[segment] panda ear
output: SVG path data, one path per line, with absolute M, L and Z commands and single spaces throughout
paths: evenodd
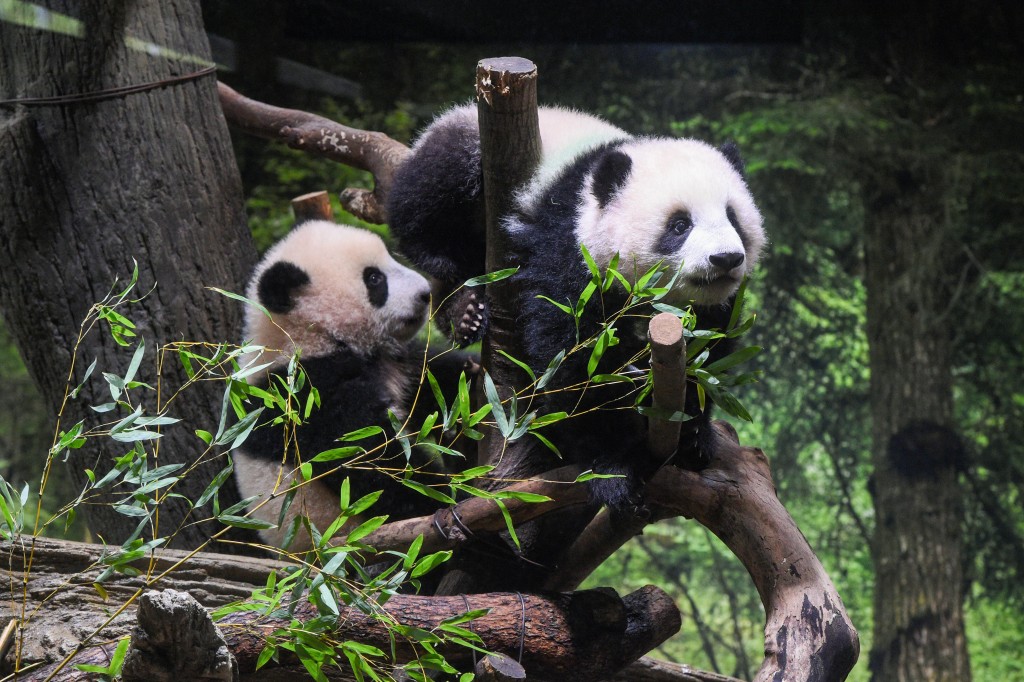
M 597 163 L 593 173 L 592 192 L 597 199 L 600 208 L 604 208 L 618 190 L 624 185 L 630 174 L 633 160 L 625 153 L 617 149 L 613 149 L 603 154 Z
M 297 290 L 310 283 L 310 277 L 305 271 L 293 263 L 286 261 L 278 261 L 269 267 L 261 274 L 257 289 L 258 300 L 272 313 L 283 314 L 288 312 L 294 307 Z
M 736 142 L 728 141 L 719 147 L 720 152 L 729 162 L 741 177 L 746 177 L 745 170 L 745 165 Z

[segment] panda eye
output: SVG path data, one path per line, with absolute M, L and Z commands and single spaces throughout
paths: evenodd
M 693 226 L 692 216 L 687 211 L 681 211 L 672 215 L 669 219 L 667 226 L 668 231 L 677 236 L 684 236 Z
M 376 288 L 385 283 L 386 279 L 384 274 L 377 267 L 369 267 L 364 270 L 363 277 L 365 285 L 370 288 Z

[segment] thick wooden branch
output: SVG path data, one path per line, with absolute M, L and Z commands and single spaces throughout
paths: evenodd
M 363 220 L 374 223 L 386 223 L 384 202 L 395 171 L 410 152 L 407 146 L 381 133 L 352 128 L 307 112 L 277 107 L 246 98 L 222 82 L 217 84 L 223 114 L 231 126 L 245 133 L 267 139 L 285 142 L 289 146 L 373 173 L 376 187 L 371 191 L 357 188 L 346 189 L 341 194 L 341 201 L 344 208 Z
M 332 637 L 337 640 L 354 640 L 390 652 L 393 638 L 386 624 L 392 620 L 417 629 L 434 630 L 444 620 L 473 609 L 488 609 L 488 613 L 467 626 L 483 640 L 483 647 L 520 662 L 531 680 L 563 680 L 570 676 L 583 680 L 599 680 L 617 671 L 675 634 L 680 626 L 679 612 L 669 597 L 658 588 L 649 585 L 621 599 L 612 590 L 604 589 L 545 596 L 503 593 L 448 597 L 392 596 L 377 615 L 370 615 L 355 607 L 344 608 Z M 155 611 L 139 621 L 142 630 L 134 635 L 139 670 L 143 659 L 151 679 L 180 679 L 180 671 L 195 662 L 181 660 L 195 654 L 196 642 L 186 633 L 168 634 L 167 622 L 203 621 L 189 610 L 182 593 L 160 596 L 150 593 L 141 610 Z M 214 647 L 203 647 L 202 661 L 197 668 L 208 672 L 206 677 L 192 679 L 231 679 L 231 667 L 234 663 L 243 676 L 253 672 L 267 636 L 290 623 L 290 618 L 267 617 L 250 611 L 232 613 L 217 623 L 235 663 L 225 657 L 216 637 L 210 637 Z M 88 679 L 73 668 L 76 663 L 103 661 L 111 652 L 108 644 L 82 649 L 61 666 L 61 680 Z M 450 645 L 442 650 L 449 662 L 464 669 L 473 667 L 473 651 Z M 394 648 L 396 664 L 414 659 L 416 651 L 409 641 L 399 640 Z M 55 663 L 18 677 L 25 681 L 47 680 L 59 669 Z M 296 606 L 292 615 L 302 622 L 319 615 L 307 601 Z M 158 609 L 166 607 L 162 617 Z
M 722 438 L 711 465 L 700 473 L 664 466 L 647 485 L 646 496 L 657 517 L 683 516 L 693 518 L 719 536 L 747 569 L 766 609 L 765 660 L 755 678 L 755 682 L 766 682 L 777 679 L 844 680 L 859 656 L 859 637 L 832 582 L 796 524 L 776 496 L 767 459 L 760 449 L 741 446 L 731 426 L 721 420 L 713 424 Z

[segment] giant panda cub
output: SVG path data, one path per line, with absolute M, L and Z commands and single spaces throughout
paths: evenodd
M 507 265 L 518 265 L 519 313 L 527 361 L 538 374 L 558 352 L 597 332 L 605 315 L 626 301 L 625 290 L 615 287 L 602 303 L 593 297 L 584 312 L 578 332 L 573 319 L 539 296 L 573 304 L 591 278 L 580 249 L 582 243 L 603 269 L 619 254 L 619 271 L 632 281 L 659 263 L 678 276 L 666 301 L 682 307 L 692 302 L 701 329 L 726 327 L 738 286 L 755 265 L 765 242 L 761 215 L 746 184 L 738 151 L 731 144 L 718 149 L 694 139 L 634 137 L 598 118 L 569 110 L 542 107 L 538 112 L 543 153 L 539 169 L 517 196 L 513 213 L 503 221 L 514 246 Z M 435 120 L 415 143 L 412 154 L 398 170 L 388 203 L 389 223 L 403 253 L 450 290 L 485 269 L 482 183 L 476 106 L 457 107 Z M 594 406 L 624 407 L 627 398 L 612 397 L 608 387 L 593 390 L 590 398 L 552 390 L 541 409 L 582 412 L 585 416 L 564 421 L 557 442 L 565 458 L 625 477 L 592 481 L 596 499 L 616 509 L 638 506 L 644 473 L 638 463 L 650 460 L 642 450 L 642 431 Z M 689 417 L 676 462 L 695 468 L 707 463 L 714 449 L 714 434 L 693 390 L 689 390 L 685 409 Z M 475 341 L 486 330 L 488 310 L 482 292 L 472 291 L 451 297 L 455 307 L 444 316 L 458 343 Z M 585 379 L 588 353 L 574 353 L 557 372 L 555 389 L 575 385 Z M 639 354 L 646 341 L 639 334 L 627 336 L 604 357 L 611 368 Z M 724 339 L 712 349 L 711 362 L 732 352 Z
M 246 308 L 244 338 L 269 350 L 257 362 L 272 362 L 266 372 L 250 380 L 263 385 L 287 376 L 289 358 L 297 349 L 309 382 L 319 390 L 321 404 L 295 432 L 295 443 L 285 459 L 285 427 L 268 423 L 278 414 L 263 413 L 263 424 L 253 431 L 235 458 L 236 479 L 243 498 L 261 496 L 254 506 L 274 490 L 281 471 L 293 471 L 295 446 L 303 462 L 328 449 L 355 444 L 372 451 L 373 465 L 401 471 L 407 463 L 401 447 L 392 441 L 382 453 L 383 433 L 359 441 L 339 443 L 335 439 L 363 427 L 377 426 L 393 437 L 389 409 L 401 420 L 408 415 L 421 370 L 422 348 L 412 340 L 427 320 L 431 292 L 424 277 L 394 260 L 379 237 L 369 231 L 324 221 L 309 221 L 298 226 L 269 250 L 255 269 L 245 295 L 265 307 L 271 317 L 252 306 Z M 373 511 L 396 519 L 431 513 L 438 505 L 365 462 L 346 466 L 301 488 L 280 527 L 260 532 L 264 542 L 281 547 L 290 523 L 301 512 L 322 532 L 339 514 L 339 483 L 348 475 L 352 501 L 374 490 L 384 490 Z M 448 391 L 456 384 L 466 356 L 448 354 L 431 362 L 431 369 Z M 251 513 L 257 518 L 276 524 L 290 479 L 286 474 L 274 498 Z M 314 477 L 338 466 L 338 461 L 314 465 Z M 431 466 L 414 447 L 414 466 Z M 308 542 L 308 535 L 300 532 L 295 543 Z

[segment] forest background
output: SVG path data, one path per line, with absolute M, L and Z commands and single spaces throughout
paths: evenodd
M 871 267 L 941 252 L 930 264 L 941 305 L 927 309 L 928 320 L 949 345 L 941 361 L 950 386 L 945 422 L 964 442 L 964 455 L 954 463 L 960 534 L 955 558 L 964 582 L 964 617 L 973 680 L 1003 680 L 1024 678 L 1024 504 L 1024 353 L 1024 245 L 1024 76 L 1021 71 L 1024 12 L 1008 3 L 909 3 L 868 16 L 857 9 L 807 9 L 777 26 L 751 32 L 722 30 L 711 44 L 684 30 L 670 41 L 671 21 L 651 35 L 613 32 L 606 16 L 576 15 L 577 24 L 515 36 L 510 42 L 469 42 L 482 32 L 473 15 L 433 14 L 429 1 L 415 21 L 360 23 L 358 8 L 335 9 L 334 21 L 304 21 L 281 2 L 205 2 L 205 19 L 222 79 L 251 98 L 310 111 L 407 141 L 436 113 L 471 96 L 473 67 L 480 58 L 514 53 L 538 64 L 541 103 L 571 106 L 598 114 L 632 132 L 738 141 L 772 241 L 750 291 L 762 380 L 739 395 L 755 420 L 736 424 L 742 441 L 769 452 L 778 493 L 829 571 L 862 637 L 864 653 L 851 679 L 868 680 L 879 575 L 873 554 L 883 542 L 873 498 L 894 480 L 878 476 L 872 374 L 886 369 L 869 351 Z M 683 631 L 659 650 L 662 656 L 749 680 L 761 659 L 763 610 L 749 577 L 716 538 L 696 524 L 678 520 L 654 525 L 617 554 L 590 581 L 627 591 L 652 582 L 670 592 L 684 613 Z M 250 225 L 261 249 L 290 228 L 289 199 L 302 193 L 369 183 L 366 175 L 262 141 L 235 137 L 235 149 L 245 188 Z M 51 416 L 33 386 L 8 335 L 0 328 L 0 456 L 6 481 L 35 481 L 52 436 Z M 928 230 L 917 239 L 878 236 L 894 191 L 904 212 L 931 217 Z

